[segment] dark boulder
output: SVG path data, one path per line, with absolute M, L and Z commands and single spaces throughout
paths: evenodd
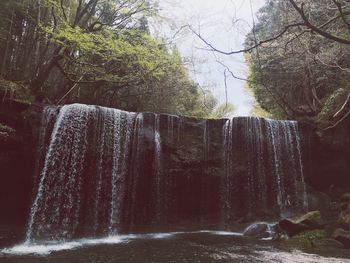
M 329 196 L 325 193 L 318 191 L 317 191 L 310 187 L 307 187 L 307 193 L 308 209 L 312 211 L 320 211 L 322 215 L 327 215 L 329 211 L 331 208 L 331 201 Z
M 41 116 L 41 109 L 27 104 L 16 101 L 2 101 L 0 104 L 0 173 L 1 177 L 0 190 L 0 225 L 19 225 L 24 226 L 26 222 L 30 207 L 34 169 L 36 161 L 36 142 L 37 134 L 33 129 L 34 125 L 38 130 Z
M 342 195 L 340 199 L 340 206 L 341 210 L 339 214 L 338 220 L 337 222 L 340 227 L 346 230 L 350 230 L 350 193 L 346 193 Z
M 276 224 L 272 224 L 263 222 L 258 222 L 260 223 L 255 223 L 249 226 L 244 230 L 243 235 L 247 237 L 250 237 L 258 239 L 274 239 L 277 237 Z
M 300 217 L 292 219 L 287 218 L 282 220 L 278 223 L 278 226 L 289 236 L 293 236 L 303 232 L 306 231 L 318 229 L 322 229 L 323 228 L 323 224 L 320 211 L 312 211 Z
M 350 231 L 347 231 L 343 229 L 339 228 L 335 230 L 332 236 L 334 239 L 343 244 L 345 248 L 350 248 Z
M 342 211 L 339 216 L 338 222 L 342 228 L 347 229 L 345 230 L 350 230 L 350 212 L 346 210 L 344 211 Z
M 340 201 L 343 203 L 350 203 L 350 193 L 345 193 L 340 197 Z

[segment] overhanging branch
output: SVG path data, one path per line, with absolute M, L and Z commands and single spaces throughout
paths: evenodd
M 213 51 L 226 55 L 232 55 L 241 53 L 245 53 L 249 52 L 262 45 L 273 41 L 284 35 L 290 28 L 295 27 L 301 26 L 305 26 L 305 24 L 303 23 L 295 23 L 288 25 L 280 32 L 276 35 L 270 38 L 263 40 L 258 41 L 257 43 L 252 46 L 248 48 L 238 50 L 234 51 L 230 51 L 228 52 L 220 50 L 216 48 L 210 43 L 205 39 L 204 39 L 202 35 L 194 30 L 191 26 L 189 26 L 190 30 L 204 43 Z
M 298 6 L 294 0 L 289 0 L 289 1 L 297 12 L 298 12 L 300 16 L 304 22 L 305 27 L 306 26 L 315 32 L 324 37 L 342 44 L 350 45 L 350 40 L 345 39 L 331 34 L 312 24 L 306 15 L 303 8 L 304 6 L 304 4 L 301 5 L 301 7 Z

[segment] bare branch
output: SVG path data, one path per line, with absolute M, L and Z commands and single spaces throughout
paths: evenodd
M 334 124 L 323 129 L 323 131 L 328 130 L 334 128 L 347 118 L 350 114 L 350 111 L 348 111 L 344 116 L 335 123 Z
M 67 80 L 73 83 L 77 83 L 81 84 L 86 83 L 84 84 L 91 83 L 98 83 L 105 82 L 104 80 L 90 81 L 82 81 L 82 78 L 81 78 L 78 80 L 76 80 L 70 77 L 69 75 L 63 68 L 59 63 L 58 61 L 56 64 L 55 62 L 55 65 L 64 76 Z
M 330 19 L 326 22 L 323 24 L 319 26 L 319 28 L 323 28 L 335 21 L 340 18 L 341 18 L 342 15 L 340 14 Z M 343 12 L 344 17 L 345 15 L 349 15 L 350 13 L 350 9 L 349 11 Z
M 74 26 L 78 25 L 81 20 L 86 13 L 89 9 L 91 5 L 96 4 L 100 0 L 89 0 L 89 2 L 85 5 L 83 9 L 81 9 L 82 5 L 82 1 L 79 1 L 79 5 L 77 9 L 77 11 L 73 25 Z
M 303 3 L 301 7 L 298 6 L 294 0 L 289 0 L 289 1 L 297 12 L 299 13 L 301 17 L 304 22 L 305 27 L 306 26 L 320 35 L 324 37 L 343 44 L 350 45 L 350 40 L 345 39 L 331 34 L 323 30 L 319 27 L 312 24 L 307 17 L 303 9 L 304 4 Z
M 226 73 L 227 69 L 225 69 L 224 72 L 224 77 L 225 93 L 225 107 L 227 111 L 228 103 L 228 96 L 227 81 L 227 77 Z
M 347 26 L 349 33 L 350 31 L 350 24 L 345 17 L 342 6 L 337 0 L 332 0 L 333 2 L 337 7 L 343 21 L 346 25 Z
M 201 34 L 197 32 L 190 26 L 189 27 L 192 32 L 213 51 L 226 55 L 230 55 L 249 52 L 266 43 L 272 42 L 273 41 L 277 39 L 286 33 L 290 28 L 304 25 L 304 23 L 295 23 L 285 26 L 285 27 L 281 32 L 274 36 L 270 38 L 263 40 L 259 41 L 255 44 L 252 46 L 248 48 L 234 51 L 230 51 L 228 52 L 220 50 L 216 48 L 210 43 L 205 39 L 203 38 Z
M 60 99 L 56 102 L 56 105 L 60 104 L 75 88 L 79 85 L 79 82 L 76 82 Z M 80 82 L 83 79 L 84 75 L 82 75 L 79 80 Z
M 349 93 L 346 100 L 343 104 L 341 108 L 333 115 L 333 118 L 335 118 L 343 111 L 345 107 L 348 103 L 350 99 L 350 93 Z
M 60 0 L 60 4 L 63 16 L 65 20 L 66 22 L 67 20 L 67 18 L 64 5 L 64 0 Z
M 248 79 L 243 79 L 245 78 L 238 77 L 231 71 L 229 67 L 220 61 L 218 60 L 216 60 L 216 62 L 223 66 L 229 72 L 233 78 L 251 83 L 260 85 L 269 93 L 270 93 L 276 103 L 288 117 L 292 117 L 290 113 L 287 111 L 289 110 L 294 113 L 295 113 L 295 111 L 276 91 L 276 94 L 266 85 L 252 81 Z M 280 104 L 280 99 L 283 102 L 281 103 Z M 284 106 L 285 104 L 286 108 Z M 287 107 L 288 109 L 288 110 L 286 109 Z
M 239 80 L 249 82 L 253 82 L 249 80 L 248 79 L 236 76 L 230 69 L 229 67 L 222 62 L 217 59 L 216 58 L 216 62 L 223 66 L 225 69 L 225 70 L 229 72 L 232 77 Z

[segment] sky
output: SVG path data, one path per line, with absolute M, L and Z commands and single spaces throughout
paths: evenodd
M 212 52 L 207 50 L 207 46 L 196 36 L 190 30 L 182 27 L 189 24 L 195 31 L 200 33 L 207 41 L 220 50 L 229 51 L 242 49 L 245 36 L 251 29 L 253 24 L 253 16 L 256 21 L 255 12 L 264 4 L 265 0 L 251 0 L 251 6 L 249 0 L 159 0 L 160 14 L 160 19 L 151 25 L 152 33 L 159 37 L 165 38 L 170 43 L 178 47 L 192 78 L 205 89 L 210 89 L 218 99 L 221 104 L 226 102 L 224 74 L 225 67 L 216 61 L 219 61 L 228 66 L 235 75 L 244 78 L 247 73 L 247 68 L 245 63 L 243 54 L 227 56 Z M 229 76 L 227 78 L 227 97 L 229 102 L 236 106 L 235 116 L 248 116 L 254 102 L 254 98 L 244 87 L 246 83 Z

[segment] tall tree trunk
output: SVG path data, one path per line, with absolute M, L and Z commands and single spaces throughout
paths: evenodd
M 4 75 L 5 71 L 5 70 L 7 59 L 9 49 L 10 41 L 11 43 L 12 33 L 13 24 L 14 14 L 14 10 L 13 8 L 11 18 L 9 31 L 8 36 L 6 41 L 6 45 L 2 62 L 0 72 L 1 75 Z
M 46 81 L 49 77 L 52 70 L 61 59 L 63 59 L 63 55 L 62 55 L 65 49 L 66 48 L 58 47 L 48 62 L 40 68 L 38 69 L 38 73 L 32 80 L 30 86 L 30 88 L 34 93 L 39 92 Z
M 37 18 L 36 32 L 36 39 L 35 56 L 35 68 L 34 75 L 36 76 L 38 72 L 39 65 L 40 59 L 40 34 L 39 27 L 41 20 L 41 0 L 37 0 L 37 7 L 38 9 L 37 14 Z

